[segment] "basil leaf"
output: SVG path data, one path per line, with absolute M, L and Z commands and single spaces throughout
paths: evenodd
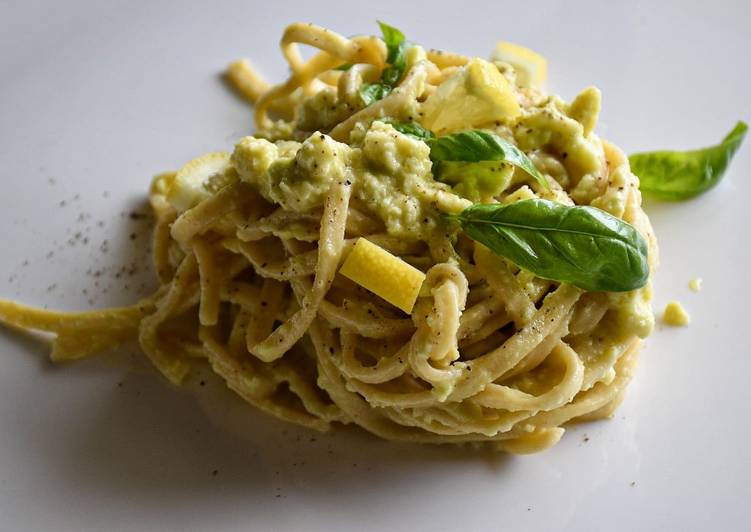
M 603 291 L 630 291 L 644 286 L 649 277 L 648 246 L 644 238 L 633 226 L 599 209 L 588 206 L 572 207 L 543 199 L 531 199 L 508 204 L 475 204 L 464 210 L 461 214 L 449 217 L 459 222 L 463 230 L 472 238 L 490 248 L 493 252 L 510 260 L 518 266 L 546 279 L 570 283 L 586 290 Z
M 403 33 L 396 28 L 380 21 L 378 21 L 382 34 L 382 38 L 386 45 L 387 49 L 387 57 L 386 61 L 389 66 L 383 70 L 380 81 L 375 83 L 363 85 L 360 89 L 360 96 L 362 101 L 366 106 L 381 99 L 390 93 L 393 88 L 398 84 L 406 68 L 406 51 L 409 45 Z M 374 84 L 382 86 L 378 88 L 373 88 Z
M 731 132 L 718 145 L 692 151 L 660 151 L 634 154 L 629 157 L 631 169 L 640 178 L 640 188 L 646 195 L 665 200 L 680 200 L 692 198 L 710 189 L 718 183 L 735 153 L 741 144 L 749 127 L 740 120 Z
M 405 35 L 398 29 L 378 20 L 378 24 L 381 30 L 383 40 L 386 44 L 388 53 L 387 60 L 388 64 L 394 64 L 397 60 L 401 50 L 400 49 L 406 41 Z
M 382 73 L 381 78 L 382 82 L 388 85 L 393 87 L 397 85 L 403 73 L 406 64 L 404 61 L 401 66 L 393 65 L 386 68 Z
M 471 162 L 492 161 L 504 161 L 521 168 L 533 177 L 545 188 L 549 188 L 547 181 L 537 169 L 529 158 L 516 146 L 495 134 L 479 130 L 470 130 L 439 137 L 429 141 L 431 150 L 430 157 L 434 162 L 451 161 Z
M 366 84 L 359 89 L 360 97 L 364 105 L 367 106 L 383 98 L 390 93 L 394 89 L 390 86 L 379 82 Z
M 434 133 L 415 122 L 400 122 L 392 120 L 385 120 L 385 122 L 391 125 L 395 129 L 401 133 L 412 137 L 418 140 L 426 141 L 435 137 Z

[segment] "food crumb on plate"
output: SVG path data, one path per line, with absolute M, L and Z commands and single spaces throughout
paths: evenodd
M 694 277 L 689 281 L 688 286 L 690 290 L 696 293 L 697 293 L 701 290 L 702 284 L 702 278 L 698 277 Z
M 690 321 L 690 316 L 679 302 L 675 301 L 671 301 L 666 306 L 663 313 L 663 320 L 667 325 L 674 326 L 687 326 Z

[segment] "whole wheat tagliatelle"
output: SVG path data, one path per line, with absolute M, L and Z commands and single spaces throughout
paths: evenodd
M 448 225 L 443 215 L 459 212 L 472 203 L 461 187 L 434 179 L 427 144 L 392 127 L 395 122 L 418 123 L 441 134 L 471 127 L 491 131 L 521 147 L 545 178 L 547 188 L 519 168 L 509 169 L 505 187 L 471 201 L 507 203 L 537 197 L 569 205 L 593 205 L 632 224 L 648 241 L 651 268 L 656 260 L 656 241 L 641 204 L 638 182 L 622 152 L 593 133 L 600 105 L 599 90 L 587 88 L 571 103 L 544 93 L 525 64 L 530 56 L 496 57 L 492 63 L 413 45 L 405 50 L 403 72 L 379 100 L 365 102 L 362 88 L 386 78 L 390 51 L 382 38 L 370 36 L 347 38 L 313 24 L 291 24 L 280 43 L 292 75 L 282 84 L 269 87 L 245 60 L 231 64 L 227 74 L 232 85 L 255 106 L 256 135 L 240 139 L 232 153 L 213 153 L 195 160 L 179 171 L 155 176 L 149 198 L 155 215 L 154 261 L 161 285 L 153 295 L 132 306 L 88 312 L 52 312 L 0 299 L 0 321 L 14 327 L 52 333 L 52 360 L 65 361 L 85 357 L 137 338 L 145 354 L 171 383 L 181 384 L 195 365 L 207 364 L 238 394 L 254 407 L 291 422 L 324 432 L 334 422 L 353 423 L 382 438 L 427 443 L 483 442 L 512 453 L 534 453 L 558 442 L 568 422 L 608 417 L 621 401 L 636 364 L 640 340 L 652 331 L 651 284 L 627 293 L 589 292 L 574 286 L 535 277 Z M 361 237 L 425 274 L 411 314 L 401 310 L 338 272 Z M 301 43 L 318 50 L 307 62 L 298 50 Z

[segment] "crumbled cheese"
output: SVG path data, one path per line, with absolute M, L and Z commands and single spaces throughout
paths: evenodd
M 702 278 L 696 277 L 690 280 L 688 284 L 689 289 L 694 292 L 698 293 L 701 289 L 702 285 Z
M 667 325 L 674 326 L 687 326 L 690 321 L 690 316 L 678 301 L 672 301 L 667 304 L 663 313 L 663 320 Z

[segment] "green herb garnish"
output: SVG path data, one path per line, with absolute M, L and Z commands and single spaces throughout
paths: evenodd
M 380 82 L 365 84 L 359 89 L 360 98 L 366 106 L 385 97 L 394 89 L 390 86 Z
M 373 83 L 363 85 L 360 89 L 360 96 L 363 103 L 367 106 L 387 96 L 399 82 L 406 68 L 406 51 L 409 46 L 403 33 L 396 28 L 385 23 L 378 21 L 382 34 L 382 38 L 386 45 L 387 49 L 387 62 L 389 66 L 383 70 L 380 81 Z
M 702 149 L 687 151 L 659 151 L 633 154 L 629 158 L 631 169 L 640 178 L 640 188 L 646 195 L 665 200 L 680 200 L 692 198 L 714 187 L 720 180 L 733 156 L 740 146 L 749 127 L 740 120 L 731 132 L 724 138 L 720 144 Z
M 519 166 L 531 175 L 548 190 L 548 183 L 525 154 L 513 144 L 494 134 L 477 130 L 468 131 L 436 138 L 433 132 L 414 122 L 401 122 L 388 119 L 384 121 L 403 134 L 428 143 L 430 150 L 430 157 L 433 162 L 433 174 L 436 179 L 453 186 L 458 193 L 474 201 L 499 194 L 509 185 L 511 178 L 511 165 Z
M 569 283 L 587 290 L 620 292 L 633 290 L 644 286 L 649 277 L 648 248 L 646 240 L 634 227 L 622 220 L 594 207 L 586 206 L 573 207 L 542 199 L 530 199 L 508 204 L 476 204 L 449 218 L 459 223 L 463 231 L 498 255 L 505 257 L 520 267 L 542 278 Z
M 434 174 L 440 179 L 441 175 L 445 170 L 441 167 L 447 163 L 477 163 L 489 161 L 503 161 L 521 168 L 539 182 L 545 189 L 549 188 L 547 181 L 524 152 L 514 145 L 501 137 L 492 133 L 478 130 L 472 130 L 444 136 L 429 140 L 430 150 L 430 157 L 434 164 Z M 471 170 L 472 165 L 466 165 L 464 170 Z
M 433 132 L 425 128 L 416 122 L 402 122 L 388 119 L 383 121 L 389 124 L 398 131 L 403 134 L 419 140 L 427 141 L 436 137 Z

